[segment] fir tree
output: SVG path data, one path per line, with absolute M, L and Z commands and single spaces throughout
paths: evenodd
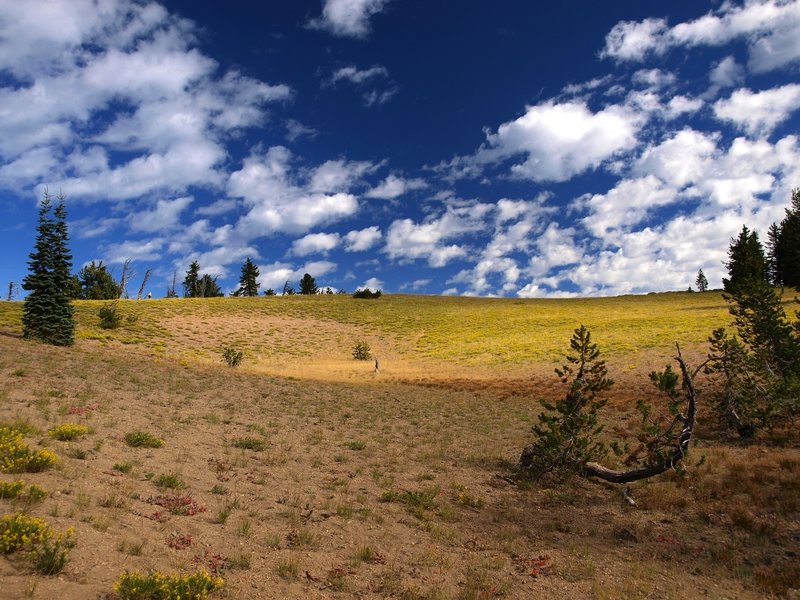
M 774 223 L 769 227 L 768 232 L 766 248 L 767 252 L 766 257 L 767 259 L 768 281 L 774 285 L 779 286 L 783 284 L 783 278 L 778 256 L 778 248 L 780 241 L 781 230 L 778 224 Z
M 313 295 L 318 293 L 318 288 L 315 281 L 314 277 L 307 273 L 305 273 L 303 277 L 299 283 L 299 290 L 300 294 L 305 295 Z
M 74 343 L 74 332 L 75 326 L 69 294 L 71 278 L 71 256 L 68 245 L 68 231 L 66 221 L 66 212 L 63 195 L 58 196 L 59 203 L 53 208 L 51 196 L 45 191 L 39 212 L 35 250 L 30 254 L 29 273 L 24 280 L 23 287 L 29 293 L 25 300 L 23 308 L 23 336 L 27 339 L 37 339 L 50 344 L 67 346 Z
M 800 188 L 793 190 L 790 208 L 786 209 L 786 216 L 777 227 L 775 249 L 774 248 L 776 270 L 780 278 L 779 283 L 791 287 L 800 288 Z
M 766 281 L 768 269 L 763 247 L 756 232 L 750 230 L 744 225 L 737 239 L 732 240 L 728 254 L 729 261 L 725 264 L 728 269 L 729 277 L 722 280 L 726 292 L 735 293 L 739 288 L 749 286 L 755 281 Z
M 234 294 L 236 296 L 248 296 L 250 297 L 258 295 L 258 289 L 259 285 L 257 281 L 259 274 L 259 269 L 248 256 L 243 264 L 241 270 L 241 275 L 239 283 L 239 287 Z
M 186 298 L 198 297 L 198 287 L 199 271 L 200 267 L 198 261 L 194 260 L 187 271 L 183 282 L 184 294 Z
M 708 281 L 701 268 L 698 272 L 695 282 L 698 292 L 703 292 L 707 291 L 708 287 Z

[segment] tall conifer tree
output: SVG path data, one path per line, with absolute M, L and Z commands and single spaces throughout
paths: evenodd
M 23 336 L 27 339 L 37 339 L 50 344 L 66 346 L 74 343 L 74 332 L 75 326 L 72 306 L 70 301 L 71 267 L 72 258 L 69 249 L 64 196 L 60 193 L 57 206 L 53 207 L 52 198 L 46 190 L 39 211 L 35 249 L 30 255 L 29 266 L 29 273 L 24 280 L 23 287 L 28 293 L 23 306 Z
M 780 283 L 791 287 L 800 288 L 800 188 L 793 190 L 790 208 L 786 209 L 786 215 L 778 227 L 775 253 L 776 265 L 781 278 Z
M 242 266 L 239 287 L 234 294 L 237 296 L 257 296 L 259 286 L 257 279 L 260 273 L 258 268 L 248 256 Z
M 737 239 L 732 240 L 728 254 L 729 261 L 725 264 L 728 269 L 729 277 L 723 279 L 725 291 L 732 293 L 743 287 L 747 287 L 755 281 L 767 281 L 768 275 L 768 267 L 763 248 L 756 232 L 750 230 L 744 225 Z
M 184 297 L 190 298 L 193 297 L 198 297 L 198 289 L 199 271 L 200 267 L 198 261 L 194 260 L 191 264 L 188 270 L 187 270 L 185 278 L 183 282 L 184 292 Z

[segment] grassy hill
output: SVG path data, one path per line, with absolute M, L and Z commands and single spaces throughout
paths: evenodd
M 640 352 L 652 350 L 670 356 L 676 340 L 688 348 L 703 346 L 711 330 L 728 322 L 727 306 L 720 293 L 672 293 L 651 295 L 585 299 L 495 299 L 388 295 L 376 300 L 359 300 L 341 295 L 120 301 L 119 310 L 125 319 L 117 330 L 101 330 L 97 313 L 103 301 L 76 301 L 77 339 L 132 346 L 158 356 L 168 356 L 190 362 L 209 363 L 219 361 L 222 346 L 233 346 L 245 353 L 244 367 L 273 373 L 317 375 L 325 379 L 349 373 L 354 367 L 350 354 L 355 342 L 364 339 L 381 359 L 387 375 L 414 377 L 422 374 L 478 377 L 493 374 L 519 375 L 535 365 L 560 362 L 572 331 L 581 324 L 588 326 L 607 357 L 621 363 Z M 21 332 L 21 303 L 4 303 L 0 305 L 0 328 L 13 332 Z
M 76 544 L 58 578 L 37 574 L 17 552 L 0 557 L 0 598 L 113 598 L 114 581 L 125 571 L 191 572 L 202 567 L 226 579 L 221 598 L 603 598 L 758 598 L 789 595 L 800 586 L 800 452 L 791 436 L 777 447 L 774 436 L 748 447 L 715 428 L 701 394 L 701 424 L 683 476 L 674 473 L 630 486 L 638 507 L 625 504 L 618 488 L 580 480 L 519 488 L 506 479 L 541 409 L 535 399 L 564 393 L 551 371 L 564 355 L 572 329 L 585 322 L 620 376 L 607 433 L 634 443 L 635 398 L 649 393 L 643 374 L 669 360 L 675 339 L 695 358 L 704 355 L 704 340 L 713 327 L 728 323 L 725 301 L 716 293 L 574 300 L 508 300 L 387 296 L 375 301 L 336 296 L 119 302 L 124 321 L 118 330 L 101 330 L 97 313 L 102 302 L 77 302 L 78 340 L 73 348 L 57 348 L 20 340 L 21 303 L 0 303 L 0 423 L 21 432 L 32 452 L 47 449 L 59 456 L 55 468 L 33 473 L 0 473 L 0 485 L 21 481 L 41 487 L 47 496 L 0 497 L 1 514 L 27 513 L 44 519 L 58 532 L 74 526 Z M 364 338 L 382 358 L 381 373 L 349 356 L 353 343 Z M 240 368 L 225 367 L 219 352 L 227 344 L 241 349 L 246 356 Z M 60 441 L 50 432 L 66 423 L 89 427 L 72 441 Z M 162 447 L 133 447 L 141 432 L 164 441 Z

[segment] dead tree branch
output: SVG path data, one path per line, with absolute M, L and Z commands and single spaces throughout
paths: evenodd
M 684 425 L 675 439 L 673 451 L 667 456 L 657 461 L 637 468 L 624 471 L 613 470 L 596 463 L 588 463 L 584 466 L 582 474 L 587 477 L 595 477 L 613 483 L 627 483 L 644 479 L 658 475 L 676 467 L 687 454 L 696 421 L 696 391 L 691 374 L 681 355 L 680 348 L 676 343 L 677 351 L 676 360 L 680 367 L 683 380 L 683 388 L 686 400 L 686 411 L 675 418 Z

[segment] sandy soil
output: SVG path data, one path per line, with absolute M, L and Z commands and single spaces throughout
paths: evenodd
M 214 596 L 233 598 L 697 598 L 762 598 L 800 586 L 797 560 L 800 544 L 796 479 L 800 479 L 800 454 L 795 447 L 774 452 L 701 438 L 693 452 L 689 479 L 671 476 L 630 488 L 638 507 L 629 507 L 616 487 L 578 480 L 568 484 L 519 487 L 507 479 L 540 409 L 533 398 L 562 393 L 547 364 L 533 373 L 474 370 L 443 364 L 404 363 L 402 356 L 385 352 L 382 370 L 341 357 L 344 334 L 331 326 L 312 353 L 284 363 L 254 359 L 234 370 L 200 355 L 193 363 L 175 349 L 190 343 L 190 331 L 159 359 L 133 348 L 85 342 L 65 351 L 0 335 L 0 422 L 28 422 L 39 431 L 26 436 L 31 446 L 46 445 L 62 457 L 60 468 L 38 474 L 0 475 L 4 482 L 22 478 L 49 491 L 47 500 L 28 507 L 0 500 L 2 513 L 26 509 L 61 530 L 75 526 L 77 544 L 64 571 L 54 578 L 37 575 L 16 555 L 0 558 L 0 598 L 60 598 L 64 600 L 109 597 L 119 574 L 127 570 L 191 571 L 201 567 L 222 574 L 227 584 Z M 621 368 L 616 411 L 628 411 L 630 400 L 640 394 L 639 376 L 665 363 L 662 357 L 648 354 Z M 62 422 L 88 423 L 94 431 L 74 442 L 57 442 L 44 432 Z M 124 440 L 126 432 L 145 430 L 165 440 L 162 448 L 131 448 Z M 197 514 L 175 515 L 156 503 L 169 496 L 194 500 Z M 286 320 L 258 325 L 278 339 L 297 325 Z M 761 463 L 759 486 L 741 469 L 747 464 Z M 164 476 L 174 476 L 182 489 L 158 488 Z M 731 488 L 743 513 L 732 511 Z M 769 487 L 776 497 L 757 496 Z

